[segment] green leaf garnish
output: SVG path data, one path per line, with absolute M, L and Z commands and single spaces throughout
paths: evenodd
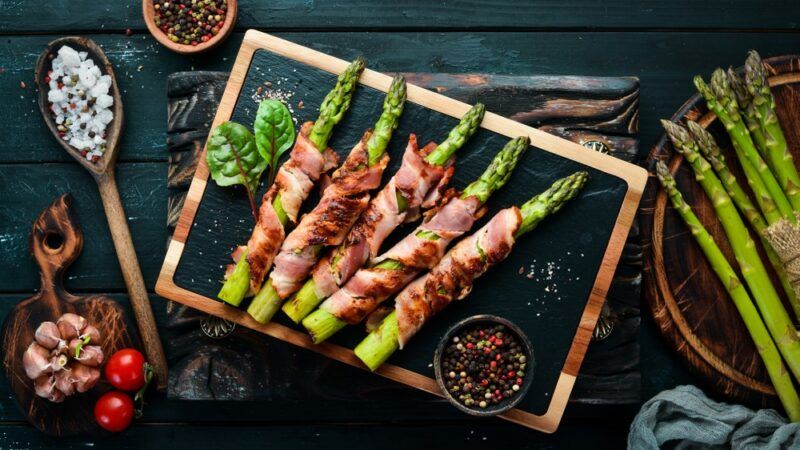
M 262 158 L 268 162 L 270 169 L 269 183 L 271 184 L 274 179 L 280 157 L 292 146 L 295 136 L 294 124 L 289 111 L 285 104 L 277 100 L 271 99 L 265 99 L 260 103 L 254 123 L 255 138 L 258 151 Z
M 213 130 L 207 144 L 206 152 L 206 158 L 210 174 L 217 184 L 221 186 L 228 186 L 240 184 L 246 188 L 254 219 L 257 221 L 257 215 L 254 198 L 261 175 L 267 167 L 268 161 L 261 157 L 257 149 L 254 136 L 247 128 L 240 124 L 232 122 L 223 122 Z

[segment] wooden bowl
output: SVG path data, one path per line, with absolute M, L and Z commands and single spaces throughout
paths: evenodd
M 756 408 L 780 406 L 762 361 L 740 316 L 729 296 L 681 219 L 673 209 L 655 177 L 651 176 L 639 210 L 645 262 L 644 275 L 644 294 L 653 317 L 668 345 L 712 388 L 725 397 Z M 693 171 L 683 157 L 676 153 L 666 136 L 662 137 L 649 155 L 648 165 L 653 173 L 656 161 L 664 161 L 674 175 L 679 189 L 733 266 L 737 267 L 732 251 L 710 201 L 694 178 Z M 800 111 L 797 106 L 800 99 L 800 56 L 782 56 L 764 59 L 777 106 L 777 114 L 796 163 L 800 162 Z M 694 120 L 713 134 L 741 185 L 752 196 L 725 129 L 707 108 L 705 101 L 696 93 L 670 119 L 683 124 L 688 119 Z M 779 294 L 785 297 L 757 239 L 754 239 Z M 787 312 L 791 315 L 793 310 L 787 305 Z
M 535 360 L 532 346 L 529 339 L 519 327 L 508 320 L 498 316 L 484 314 L 468 317 L 449 328 L 438 344 L 434 356 L 434 368 L 436 380 L 444 396 L 451 404 L 464 413 L 480 417 L 489 417 L 498 415 L 513 409 L 524 397 L 532 385 Z M 453 337 L 467 328 L 471 328 L 480 324 L 503 325 L 511 332 L 523 348 L 527 359 L 527 364 L 522 385 L 516 395 L 504 400 L 496 405 L 489 406 L 485 408 L 477 408 L 469 407 L 461 403 L 449 393 L 445 385 L 445 376 L 442 372 L 442 355 L 446 347 Z
M 227 8 L 225 21 L 218 34 L 207 41 L 194 46 L 172 42 L 162 30 L 156 26 L 154 19 L 155 11 L 152 0 L 142 0 L 142 8 L 144 20 L 149 31 L 158 42 L 169 49 L 180 54 L 194 54 L 207 51 L 216 46 L 226 39 L 233 30 L 237 16 L 237 0 L 227 0 Z

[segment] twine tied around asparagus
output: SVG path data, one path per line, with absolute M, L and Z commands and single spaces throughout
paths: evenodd
M 800 297 L 800 223 L 792 223 L 788 220 L 783 219 L 766 228 L 763 233 L 766 240 L 771 245 L 784 267 L 786 272 L 788 281 L 795 293 Z M 799 221 L 800 219 L 800 214 L 795 213 Z

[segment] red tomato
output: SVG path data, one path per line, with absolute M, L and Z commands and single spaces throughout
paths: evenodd
M 97 423 L 106 430 L 113 432 L 119 432 L 125 430 L 130 424 L 134 416 L 134 405 L 130 396 L 125 393 L 118 391 L 111 391 L 100 397 L 94 407 L 94 416 Z
M 105 373 L 106 377 L 111 384 L 118 389 L 130 392 L 139 390 L 145 383 L 145 376 L 144 369 L 145 359 L 141 352 L 131 348 L 119 350 L 110 357 L 105 366 Z

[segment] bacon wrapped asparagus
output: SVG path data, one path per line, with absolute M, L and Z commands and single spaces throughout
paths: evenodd
M 463 299 L 470 293 L 475 280 L 508 256 L 519 237 L 531 231 L 545 218 L 555 213 L 581 190 L 589 175 L 585 172 L 577 172 L 556 182 L 547 190 L 531 199 L 520 208 L 512 207 L 500 211 L 483 227 L 472 235 L 456 244 L 430 272 L 408 285 L 395 299 L 395 308 L 355 349 L 355 353 L 371 370 L 375 370 L 398 349 L 402 349 L 413 336 L 435 315 L 455 300 Z
M 380 257 L 373 260 L 374 266 L 361 269 L 340 289 L 320 305 L 318 309 L 303 320 L 302 324 L 310 333 L 315 343 L 322 342 L 348 324 L 355 324 L 363 320 L 383 302 L 410 282 L 422 271 L 433 268 L 441 259 L 450 242 L 468 231 L 484 211 L 483 206 L 491 194 L 507 182 L 520 157 L 530 144 L 526 137 L 512 140 L 500 151 L 480 178 L 468 186 L 460 196 L 453 195 L 423 224 Z
M 363 59 L 357 57 L 338 78 L 335 87 L 328 93 L 320 107 L 320 112 L 316 121 L 303 124 L 289 158 L 277 172 L 274 183 L 264 195 L 259 210 L 258 219 L 247 245 L 239 247 L 232 254 L 236 266 L 230 265 L 226 274 L 226 280 L 217 297 L 232 305 L 238 306 L 247 294 L 258 292 L 278 250 L 285 237 L 285 227 L 296 222 L 300 207 L 321 175 L 339 164 L 336 155 L 327 145 L 336 124 L 338 124 L 349 107 L 364 65 Z
M 397 128 L 406 98 L 406 84 L 403 76 L 397 76 L 387 92 L 381 115 L 373 131 L 367 131 L 359 142 L 351 151 L 343 165 L 335 172 L 318 205 L 300 221 L 299 225 L 288 235 L 275 258 L 274 267 L 268 280 L 259 291 L 248 309 L 249 314 L 258 320 L 266 322 L 274 315 L 284 298 L 299 289 L 317 261 L 324 248 L 341 244 L 350 229 L 369 203 L 372 191 L 380 186 L 382 174 L 390 159 L 386 150 L 393 131 Z
M 343 243 L 327 252 L 315 267 L 312 275 L 294 297 L 285 303 L 282 310 L 297 324 L 326 298 L 333 294 L 361 268 L 369 258 L 376 257 L 382 244 L 392 231 L 401 224 L 417 218 L 420 207 L 434 205 L 453 172 L 453 155 L 479 127 L 485 111 L 483 104 L 476 104 L 461 119 L 458 125 L 451 130 L 446 140 L 439 145 L 430 142 L 420 152 L 415 135 L 410 136 L 401 167 L 385 186 L 375 197 L 350 231 Z

